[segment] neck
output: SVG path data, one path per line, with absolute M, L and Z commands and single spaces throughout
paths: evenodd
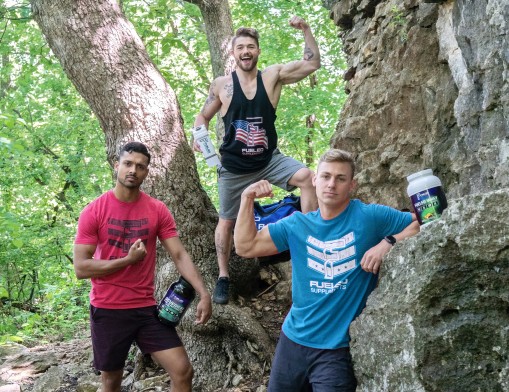
M 350 199 L 349 198 L 346 202 L 341 204 L 342 205 L 332 206 L 323 204 L 319 202 L 320 216 L 321 214 L 322 219 L 326 220 L 330 220 L 335 218 L 340 215 L 343 211 L 345 211 L 349 204 L 350 203 Z
M 237 76 L 239 77 L 239 80 L 252 80 L 256 78 L 258 73 L 258 70 L 256 66 L 253 70 L 249 71 L 245 71 L 239 68 L 236 69 Z
M 138 188 L 127 188 L 117 183 L 113 190 L 115 196 L 118 200 L 124 202 L 128 202 L 126 203 L 137 201 L 140 195 L 140 189 Z

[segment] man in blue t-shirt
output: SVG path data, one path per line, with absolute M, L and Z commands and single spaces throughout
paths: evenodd
M 248 187 L 242 192 L 241 203 L 234 234 L 235 248 L 239 256 L 254 257 L 271 255 L 289 249 L 292 257 L 292 306 L 284 322 L 274 358 L 269 383 L 269 392 L 298 391 L 308 385 L 319 391 L 355 391 L 356 383 L 349 351 L 349 325 L 364 308 L 367 298 L 376 285 L 381 261 L 396 242 L 413 235 L 419 231 L 419 225 L 413 214 L 396 210 L 386 206 L 364 203 L 350 197 L 357 183 L 354 179 L 355 163 L 350 153 L 332 148 L 320 158 L 316 174 L 313 179 L 319 206 L 317 211 L 304 214 L 296 213 L 257 232 L 253 215 L 253 203 L 255 199 L 272 195 L 272 185 L 264 179 Z

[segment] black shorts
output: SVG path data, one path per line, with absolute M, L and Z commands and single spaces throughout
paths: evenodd
M 354 373 L 351 356 L 348 347 L 335 349 L 316 349 L 300 345 L 290 340 L 285 334 L 281 332 L 274 357 L 268 385 L 268 392 L 301 392 L 305 391 L 324 392 L 356 392 L 357 382 Z
M 135 342 L 143 354 L 184 346 L 174 327 L 163 324 L 158 319 L 156 306 L 128 309 L 111 309 L 97 308 L 90 305 L 90 322 L 94 359 L 94 366 L 97 370 L 114 371 L 123 369 L 132 343 Z

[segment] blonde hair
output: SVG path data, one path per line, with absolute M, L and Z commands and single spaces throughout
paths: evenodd
M 318 162 L 318 166 L 323 162 L 334 162 L 347 163 L 350 165 L 352 173 L 352 179 L 354 176 L 356 167 L 354 158 L 352 154 L 346 151 L 339 149 L 330 149 L 323 154 L 320 158 Z

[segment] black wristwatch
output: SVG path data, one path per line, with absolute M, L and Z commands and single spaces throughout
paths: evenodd
M 385 237 L 384 236 L 385 241 L 392 245 L 393 247 L 396 242 L 396 238 L 394 236 L 390 235 L 389 235 Z

